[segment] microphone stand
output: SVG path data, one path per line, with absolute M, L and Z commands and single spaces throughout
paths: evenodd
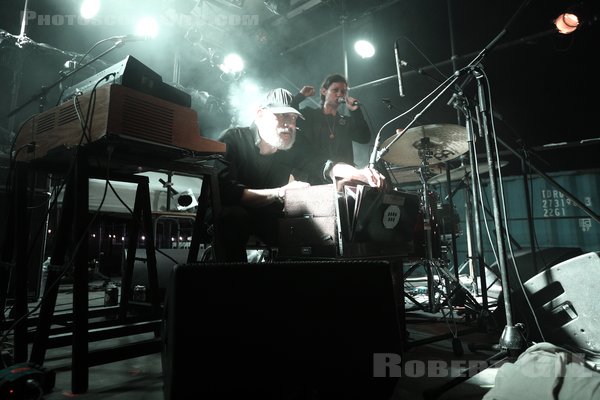
M 467 204 L 467 214 L 471 219 L 467 222 L 469 225 L 468 232 L 472 234 L 474 229 L 475 251 L 475 257 L 470 252 L 470 263 L 475 258 L 480 276 L 480 282 L 482 301 L 482 310 L 487 313 L 488 309 L 488 303 L 487 288 L 483 243 L 480 225 L 479 224 L 480 216 L 478 207 Z M 479 177 L 475 167 L 477 163 L 475 143 L 475 136 L 471 111 L 469 110 L 466 98 L 459 96 L 455 96 L 454 101 L 454 107 L 464 114 L 467 133 L 469 163 L 470 167 L 470 177 L 469 181 L 471 193 L 467 197 L 476 204 L 478 197 Z M 472 242 L 467 245 L 472 248 L 473 244 Z M 468 240 L 473 240 L 473 237 L 469 237 Z
M 34 101 L 39 100 L 40 104 L 39 112 L 43 112 L 47 94 L 54 88 L 81 70 L 87 67 L 110 52 L 122 46 L 125 42 L 122 40 L 118 40 L 115 44 L 88 62 L 79 66 L 71 72 L 62 75 L 60 79 L 48 86 L 42 86 L 41 90 L 36 93 L 23 103 L 12 110 L 7 115 L 7 117 L 11 117 L 18 112 Z
M 504 239 L 501 233 L 503 225 L 501 221 L 499 201 L 499 194 L 497 186 L 494 156 L 490 139 L 489 120 L 494 117 L 488 115 L 492 112 L 487 108 L 485 92 L 482 82 L 483 75 L 480 64 L 485 56 L 498 42 L 506 33 L 508 29 L 530 2 L 532 0 L 525 0 L 498 35 L 466 66 L 461 70 L 468 70 L 475 79 L 477 86 L 477 121 L 480 135 L 485 139 L 486 154 L 490 177 L 490 184 L 493 209 L 494 225 L 496 229 L 496 242 L 498 258 L 498 263 L 502 287 L 506 320 L 506 324 L 499 340 L 500 351 L 486 360 L 488 364 L 497 360 L 503 359 L 509 356 L 517 356 L 525 349 L 526 344 L 520 328 L 513 324 L 509 284 L 506 263 L 506 253 Z M 423 392 L 425 399 L 433 399 L 471 377 L 472 368 L 461 372 L 458 377 L 436 388 Z M 471 169 L 472 177 L 477 177 L 477 160 L 470 154 Z M 482 294 L 485 293 L 485 271 L 481 274 L 482 284 Z M 467 114 L 467 127 L 472 119 Z M 487 294 L 482 298 L 487 301 Z M 473 131 L 470 127 L 467 131 Z M 479 367 L 476 372 L 480 372 Z
M 378 150 L 383 128 L 396 119 L 397 117 L 384 124 L 380 129 L 375 138 L 373 150 L 370 156 L 369 166 L 373 166 L 381 160 L 383 156 L 388 153 L 390 149 L 397 140 L 399 140 L 403 133 L 413 126 L 416 122 L 432 105 L 436 103 L 439 98 L 457 81 L 460 76 L 460 71 L 453 75 L 449 82 L 447 81 L 443 83 L 434 90 L 438 90 L 441 86 L 446 85 L 420 112 L 416 114 L 410 122 L 399 132 L 395 133 L 393 139 L 385 146 L 380 150 Z

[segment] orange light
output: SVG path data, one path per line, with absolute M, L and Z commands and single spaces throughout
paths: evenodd
M 568 34 L 574 32 L 578 28 L 579 24 L 579 19 L 576 14 L 568 13 L 563 13 L 557 17 L 554 23 L 559 32 L 563 34 Z

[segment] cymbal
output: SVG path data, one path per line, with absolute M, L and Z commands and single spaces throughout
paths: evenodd
M 453 181 L 461 179 L 472 170 L 469 165 L 464 165 L 451 170 L 450 171 L 450 180 Z M 447 177 L 445 172 L 435 176 L 427 182 L 431 184 L 442 183 L 447 181 Z M 481 174 L 489 172 L 489 167 L 487 163 L 479 163 L 477 169 L 480 175 Z M 500 161 L 500 167 L 503 167 L 508 164 L 508 161 Z
M 405 131 L 391 146 L 388 151 L 382 158 L 386 161 L 393 164 L 401 166 L 412 166 L 416 167 L 422 164 L 422 150 L 428 149 L 431 156 L 428 160 L 432 164 L 451 160 L 463 154 L 468 151 L 467 133 L 466 128 L 460 125 L 448 124 L 434 124 L 410 128 Z M 384 141 L 384 147 L 391 143 L 396 136 L 394 135 Z
M 420 178 L 419 167 L 389 167 L 391 178 L 392 176 L 396 183 L 413 183 L 420 182 Z M 428 179 L 438 175 L 439 174 L 445 173 L 446 169 L 445 165 L 442 163 L 439 164 L 429 165 L 428 170 L 425 175 Z

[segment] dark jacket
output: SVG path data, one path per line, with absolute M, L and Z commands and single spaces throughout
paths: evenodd
M 311 149 L 312 152 L 317 152 L 334 163 L 341 162 L 356 166 L 354 158 L 353 142 L 368 144 L 371 139 L 371 132 L 361 110 L 349 111 L 349 116 L 339 113 L 335 116 L 323 114 L 321 109 L 306 107 L 300 110 L 306 120 L 298 119 L 298 142 Z M 293 106 L 297 108 L 304 97 L 300 94 L 295 96 Z M 316 175 L 313 179 L 308 179 L 311 184 L 327 183 L 319 180 L 320 175 Z
M 324 168 L 327 164 L 327 158 L 320 153 L 311 152 L 303 141 L 297 141 L 290 150 L 281 150 L 269 155 L 261 155 L 257 146 L 259 135 L 256 126 L 235 128 L 224 131 L 218 139 L 227 145 L 225 158 L 226 166 L 219 174 L 219 183 L 221 187 L 221 200 L 223 205 L 234 205 L 239 203 L 244 188 L 257 189 L 264 189 L 280 187 L 288 184 L 290 173 L 298 180 L 305 180 L 310 176 L 320 176 L 323 181 Z

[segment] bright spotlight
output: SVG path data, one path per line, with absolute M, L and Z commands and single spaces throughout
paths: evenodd
M 151 17 L 143 17 L 138 23 L 135 29 L 135 35 L 146 38 L 155 38 L 158 34 L 159 29 L 159 25 L 155 18 Z
M 96 16 L 100 9 L 100 0 L 84 0 L 81 5 L 80 8 L 80 14 L 82 18 L 86 19 L 90 19 Z
M 575 14 L 566 12 L 560 15 L 555 19 L 554 23 L 559 33 L 568 34 L 574 32 L 578 27 L 580 23 L 578 16 Z
M 231 73 L 233 74 L 242 72 L 244 68 L 244 62 L 242 58 L 237 54 L 232 53 L 224 57 L 222 64 L 219 65 L 219 67 L 223 72 L 227 74 Z
M 592 23 L 597 22 L 598 18 L 594 9 L 589 2 L 580 1 L 580 2 L 569 5 L 553 22 L 558 32 L 565 35 L 570 34 Z
M 368 41 L 364 40 L 359 40 L 355 43 L 354 48 L 358 55 L 362 58 L 368 58 L 372 57 L 375 53 L 375 49 L 373 45 Z

